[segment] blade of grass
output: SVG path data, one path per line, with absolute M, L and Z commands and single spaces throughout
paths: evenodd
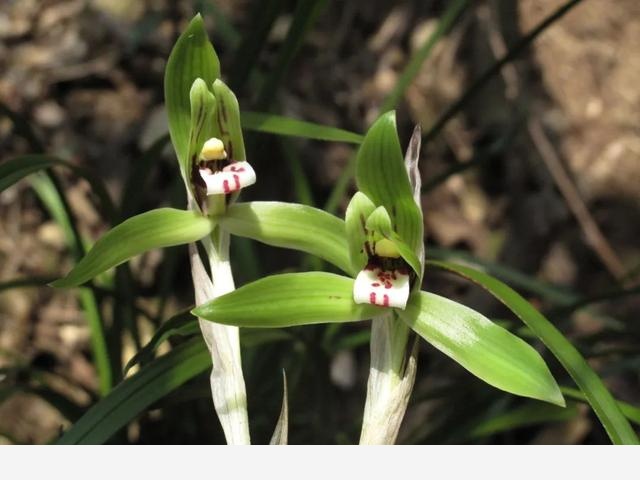
M 640 426 L 640 408 L 626 402 L 616 400 L 616 401 L 622 412 L 630 421 Z M 579 390 L 568 387 L 561 387 L 561 391 L 566 397 L 585 403 L 589 403 L 587 397 Z
M 514 269 L 504 265 L 480 259 L 467 252 L 434 247 L 430 247 L 426 249 L 427 255 L 430 259 L 461 262 L 470 266 L 487 272 L 516 287 L 539 296 L 554 304 L 561 306 L 567 306 L 572 305 L 576 302 L 581 301 L 581 297 L 568 289 L 561 286 L 543 282 Z
M 65 237 L 74 257 L 78 260 L 84 255 L 85 249 L 79 233 L 74 223 L 72 214 L 65 197 L 61 192 L 63 191 L 53 174 L 45 175 L 40 172 L 31 177 L 31 184 L 37 194 L 56 222 L 63 230 Z M 81 288 L 79 292 L 79 298 L 89 326 L 92 349 L 99 383 L 99 391 L 101 395 L 107 394 L 111 388 L 113 380 L 113 372 L 109 352 L 107 346 L 103 324 L 95 294 L 90 288 Z
M 578 351 L 555 326 L 522 297 L 507 285 L 483 272 L 459 265 L 437 261 L 428 261 L 426 264 L 447 270 L 472 281 L 485 289 L 499 300 L 522 320 L 542 341 L 556 357 L 581 389 L 614 444 L 639 444 L 638 438 L 620 409 L 618 405 L 602 381 Z
M 7 188 L 28 175 L 56 166 L 62 166 L 69 169 L 76 175 L 88 181 L 94 194 L 98 197 L 101 210 L 111 223 L 114 221 L 116 214 L 114 205 L 102 181 L 87 169 L 51 155 L 33 154 L 28 154 L 12 158 L 0 164 L 0 192 Z
M 480 438 L 525 427 L 542 424 L 561 422 L 570 420 L 576 417 L 580 413 L 575 405 L 568 404 L 566 408 L 562 408 L 554 405 L 537 402 L 535 403 L 530 403 L 484 420 L 477 424 L 469 433 L 469 438 Z
M 242 124 L 244 129 L 253 131 L 318 140 L 352 143 L 358 144 L 362 142 L 363 136 L 359 134 L 345 130 L 315 123 L 298 120 L 291 118 L 273 114 L 248 111 L 242 111 Z
M 69 246 L 75 258 L 80 259 L 86 252 L 81 238 L 73 220 L 73 216 L 59 181 L 52 171 L 33 174 L 31 180 L 31 184 L 52 217 L 62 228 Z M 109 362 L 110 358 L 120 359 L 119 353 L 109 356 L 105 338 L 102 319 L 99 312 L 96 297 L 93 291 L 84 289 L 80 292 L 79 297 L 82 307 L 86 314 L 89 327 L 92 347 L 95 359 L 99 383 L 99 390 L 101 394 L 105 394 L 110 390 L 113 380 L 113 370 Z M 44 152 L 44 146 L 27 121 L 21 116 L 9 109 L 4 103 L 0 102 L 0 113 L 9 117 L 14 122 L 15 133 L 24 138 L 35 152 L 40 153 Z M 111 199 L 106 194 L 104 198 Z M 117 367 L 114 371 L 120 371 Z M 108 204 L 112 205 L 109 200 Z
M 196 338 L 175 348 L 165 355 L 155 360 L 131 377 L 126 379 L 114 388 L 112 392 L 87 411 L 56 443 L 60 444 L 100 444 L 104 443 L 152 404 L 176 389 L 192 378 L 210 368 L 211 362 L 209 354 L 201 338 Z
M 0 283 L 0 292 L 11 289 L 16 288 L 43 287 L 55 279 L 57 277 L 30 277 L 26 278 L 20 278 L 7 281 Z

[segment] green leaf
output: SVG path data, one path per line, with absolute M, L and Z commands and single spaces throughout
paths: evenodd
M 194 212 L 180 210 L 168 208 L 163 208 L 150 211 L 131 218 L 120 224 L 108 232 L 96 242 L 94 246 L 66 277 L 51 283 L 55 287 L 68 287 L 77 286 L 141 253 L 157 248 L 179 245 L 197 241 L 210 233 L 213 225 L 210 220 Z
M 230 159 L 237 161 L 246 161 L 246 156 L 245 149 L 240 119 L 240 112 L 238 102 L 235 95 L 224 82 L 218 79 L 212 85 L 217 104 L 217 123 L 220 135 Z
M 364 247 L 365 242 L 369 241 L 368 231 L 366 227 L 367 220 L 376 208 L 372 201 L 363 192 L 356 192 L 352 198 L 345 212 L 345 224 L 346 232 L 349 248 L 349 253 L 353 272 L 357 272 L 366 266 L 368 259 L 368 255 Z
M 626 402 L 616 400 L 617 403 L 625 417 L 635 424 L 640 426 L 640 408 Z M 588 403 L 587 397 L 579 390 L 567 387 L 561 387 L 561 390 L 564 396 L 581 402 Z
M 368 196 L 376 206 L 384 206 L 391 217 L 394 229 L 400 237 L 415 253 L 419 252 L 422 244 L 423 230 L 422 214 L 413 197 L 413 192 L 408 177 L 396 129 L 395 112 L 388 112 L 380 117 L 368 131 L 357 155 L 356 166 L 356 177 L 358 189 Z
M 76 227 L 72 213 L 59 181 L 52 171 L 47 175 L 42 171 L 32 176 L 30 180 L 32 187 L 52 217 L 63 231 L 67 244 L 76 260 L 80 259 L 84 254 L 85 250 L 83 241 Z M 100 312 L 96 295 L 92 289 L 83 288 L 78 290 L 78 295 L 89 329 L 92 348 L 99 384 L 99 390 L 101 394 L 106 394 L 111 388 L 114 376 L 105 333 L 105 325 Z
M 210 368 L 211 364 L 210 356 L 202 340 L 197 338 L 176 347 L 167 354 L 155 360 L 134 375 L 125 380 L 112 390 L 110 394 L 93 406 L 58 440 L 57 444 L 102 444 L 155 402 L 167 395 L 192 378 Z
M 165 69 L 164 86 L 165 101 L 169 123 L 170 135 L 180 163 L 182 167 L 188 165 L 188 154 L 191 116 L 190 91 L 194 81 L 198 78 L 203 79 L 206 85 L 211 85 L 220 75 L 220 64 L 216 53 L 207 36 L 202 17 L 198 14 L 192 20 L 185 31 L 181 34 L 172 50 Z
M 317 256 L 331 263 L 349 274 L 353 274 L 346 243 L 344 222 L 338 218 L 323 211 L 309 206 L 279 202 L 250 202 L 230 205 L 225 215 L 217 219 L 222 227 L 234 235 L 250 238 L 272 246 L 295 249 Z
M 101 211 L 112 221 L 116 217 L 114 205 L 110 197 L 102 180 L 87 169 L 51 155 L 35 154 L 29 154 L 12 158 L 0 164 L 0 193 L 23 178 L 31 174 L 56 166 L 62 166 L 69 169 L 76 175 L 88 181 L 91 186 L 93 192 L 100 202 Z
M 556 357 L 579 386 L 613 442 L 617 444 L 638 444 L 638 438 L 621 411 L 618 405 L 599 377 L 593 370 L 578 351 L 561 332 L 528 302 L 510 287 L 498 280 L 484 273 L 464 266 L 438 261 L 429 261 L 428 264 L 447 270 L 466 278 L 481 286 L 498 299 L 522 320 L 542 341 Z
M 579 412 L 575 404 L 571 404 L 564 408 L 542 403 L 529 403 L 522 406 L 492 417 L 479 423 L 473 428 L 469 434 L 471 438 L 483 437 L 503 432 L 511 431 L 515 429 L 529 426 L 554 422 L 560 422 L 570 420 L 578 416 Z
M 463 305 L 431 293 L 423 292 L 416 292 L 409 301 L 406 310 L 397 312 L 406 323 L 429 343 L 454 360 L 470 372 L 492 386 L 517 395 L 546 401 L 561 406 L 565 405 L 561 392 L 544 361 L 533 348 L 521 339 L 495 324 L 479 313 Z
M 381 313 L 381 307 L 355 304 L 353 300 L 353 279 L 324 272 L 304 272 L 269 276 L 246 285 L 230 293 L 217 298 L 193 310 L 192 313 L 198 317 L 219 323 L 244 327 L 283 327 L 323 323 L 350 322 L 371 318 Z
M 244 129 L 248 130 L 287 136 L 291 136 L 319 140 L 352 143 L 358 144 L 362 142 L 364 137 L 360 134 L 341 129 L 315 123 L 303 121 L 273 114 L 244 111 L 242 113 L 242 125 Z
M 439 260 L 449 262 L 462 263 L 477 270 L 481 270 L 500 279 L 517 288 L 541 297 L 550 303 L 565 306 L 569 306 L 579 302 L 582 298 L 562 285 L 546 283 L 532 276 L 527 275 L 503 264 L 490 262 L 486 260 L 478 258 L 465 251 L 454 250 L 430 246 L 427 252 L 430 260 Z
M 173 336 L 186 336 L 199 333 L 199 326 L 197 320 L 192 317 L 188 310 L 175 315 L 161 324 L 147 344 L 141 349 L 129 360 L 124 368 L 125 375 L 132 367 L 139 363 L 143 363 L 151 361 L 158 346 L 168 339 Z
M 405 243 L 393 230 L 390 217 L 385 207 L 380 206 L 368 218 L 366 224 L 366 229 L 374 233 L 374 240 L 378 240 L 375 238 L 376 234 L 387 239 L 393 243 L 401 256 L 414 271 L 418 275 L 419 279 L 418 286 L 421 282 L 422 274 L 422 266 L 420 261 L 414 250 Z

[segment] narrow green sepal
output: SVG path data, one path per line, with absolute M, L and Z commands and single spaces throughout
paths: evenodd
M 366 229 L 371 232 L 372 238 L 371 243 L 373 244 L 371 248 L 375 249 L 375 242 L 381 238 L 389 240 L 395 247 L 400 255 L 416 274 L 420 281 L 416 283 L 419 285 L 422 277 L 422 266 L 420 260 L 411 248 L 402 240 L 398 234 L 394 231 L 391 218 L 385 208 L 381 206 L 376 209 L 368 218 L 365 225 Z
M 192 313 L 200 318 L 223 324 L 244 327 L 267 328 L 296 326 L 323 323 L 337 323 L 358 321 L 372 318 L 384 312 L 383 308 L 366 304 L 356 304 L 353 300 L 353 279 L 339 275 L 322 272 L 304 272 L 269 276 L 243 286 L 236 290 L 213 300 L 194 309 Z
M 167 111 L 170 135 L 182 170 L 188 165 L 191 117 L 191 111 L 190 92 L 195 80 L 201 78 L 207 85 L 211 85 L 220 75 L 220 63 L 216 53 L 208 38 L 202 17 L 198 14 L 191 21 L 185 31 L 181 34 L 172 50 L 165 69 L 164 84 L 165 104 Z
M 246 156 L 243 138 L 239 105 L 236 97 L 232 90 L 221 80 L 217 79 L 212 86 L 214 95 L 217 102 L 217 115 L 216 120 L 221 139 L 225 145 L 229 158 L 235 161 L 246 161 Z
M 363 192 L 356 192 L 352 198 L 346 210 L 345 219 L 346 232 L 349 249 L 349 255 L 353 271 L 358 272 L 365 267 L 368 261 L 368 255 L 364 248 L 365 242 L 369 241 L 369 233 L 366 227 L 366 223 L 367 219 L 376 208 L 372 201 Z

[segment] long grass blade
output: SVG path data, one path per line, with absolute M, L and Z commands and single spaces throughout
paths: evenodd
M 116 386 L 111 393 L 92 407 L 58 440 L 57 444 L 100 444 L 104 443 L 151 405 L 176 389 L 192 378 L 210 368 L 211 364 L 210 356 L 201 339 L 196 338 L 177 347 L 167 354 L 155 360 L 139 372 Z
M 510 287 L 486 273 L 463 266 L 445 262 L 435 261 L 428 261 L 426 264 L 447 270 L 472 281 L 485 289 L 499 300 L 521 319 L 542 341 L 557 358 L 574 380 L 584 394 L 614 444 L 639 444 L 638 438 L 616 402 L 602 381 L 578 351 L 564 335 L 527 301 Z
M 107 217 L 109 221 L 113 221 L 115 217 L 115 208 L 110 196 L 107 191 L 104 183 L 89 170 L 87 169 L 51 155 L 33 154 L 29 154 L 12 158 L 0 164 L 0 192 L 4 190 L 23 178 L 31 174 L 56 166 L 62 166 L 69 169 L 76 175 L 88 181 L 91 186 L 93 193 L 97 196 L 100 201 L 101 210 Z
M 352 143 L 358 144 L 362 142 L 363 136 L 356 133 L 341 129 L 324 125 L 294 119 L 273 114 L 247 111 L 243 111 L 241 116 L 243 128 L 254 131 L 269 133 L 280 135 L 328 141 Z
M 56 222 L 63 230 L 67 243 L 76 259 L 82 258 L 85 250 L 82 239 L 74 223 L 70 208 L 53 173 L 47 175 L 37 173 L 31 177 L 31 184 L 37 194 Z M 102 396 L 108 393 L 113 383 L 113 371 L 105 336 L 104 324 L 100 314 L 97 300 L 93 291 L 88 288 L 82 288 L 79 293 L 79 299 L 86 317 L 89 328 L 92 350 L 98 376 L 99 390 Z

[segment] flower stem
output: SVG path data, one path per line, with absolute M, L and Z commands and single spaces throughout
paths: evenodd
M 394 444 L 412 391 L 415 378 L 417 350 L 415 343 L 410 355 L 407 360 L 406 347 L 410 332 L 408 326 L 397 319 L 394 313 L 390 313 L 372 320 L 371 347 L 371 362 L 360 444 Z
M 239 337 L 239 328 L 221 325 L 200 319 L 200 329 L 210 352 L 213 364 L 210 379 L 213 402 L 228 444 L 237 445 L 245 445 L 250 444 L 246 391 L 242 370 Z M 211 267 L 211 277 L 207 274 L 195 244 L 189 245 L 196 302 L 199 305 L 232 291 L 235 287 L 229 257 L 230 234 L 216 226 L 210 237 L 202 240 Z

